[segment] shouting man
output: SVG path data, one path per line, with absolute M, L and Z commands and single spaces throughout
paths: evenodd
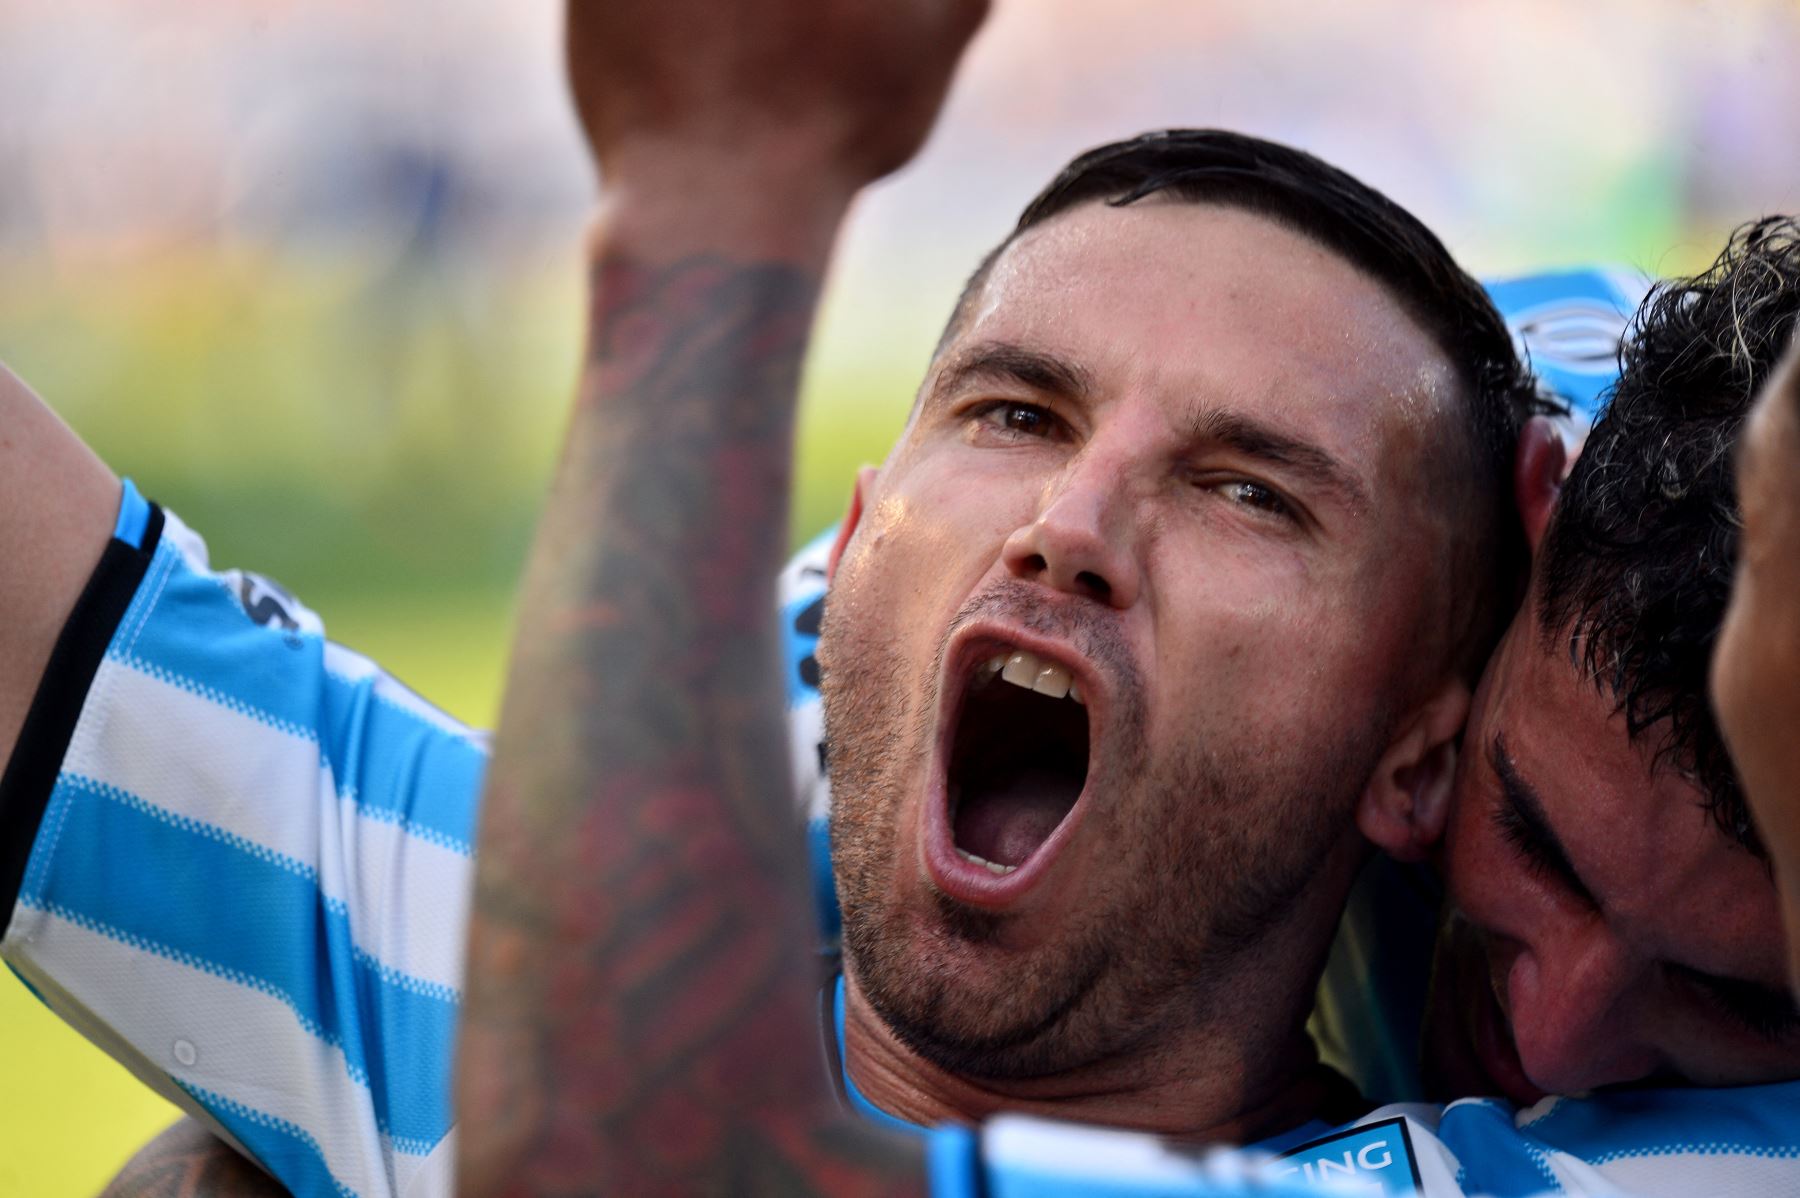
M 1346 891 L 1368 847 L 1357 820 L 1406 835 L 1416 809 L 1442 807 L 1471 681 L 1510 607 L 1525 552 L 1508 499 L 1514 440 L 1534 397 L 1493 305 L 1419 222 L 1362 184 L 1306 155 L 1232 134 L 1173 132 L 1107 147 L 1076 160 L 1038 199 L 968 287 L 888 463 L 859 479 L 821 644 L 847 953 L 842 997 L 847 1083 L 892 1119 L 921 1125 L 1015 1109 L 1207 1139 L 1294 1141 L 1355 1109 L 1346 1087 L 1317 1067 L 1301 1024 Z M 716 105 L 717 81 L 749 78 L 771 39 L 816 31 L 799 17 L 696 49 L 669 14 L 578 8 L 572 35 L 577 97 L 614 198 L 594 237 L 594 314 L 581 398 L 530 576 L 514 674 L 486 802 L 461 1067 L 471 1188 L 602 1177 L 625 1188 L 676 1178 L 716 1188 L 798 1167 L 811 1090 L 798 882 L 780 812 L 787 787 L 768 612 L 783 518 L 793 392 L 814 286 L 849 190 L 877 164 L 844 128 L 914 108 L 841 88 L 839 67 Z M 830 54 L 792 46 L 784 61 L 858 62 L 883 21 L 844 9 L 831 29 L 863 33 Z M 582 72 L 592 46 L 631 57 L 635 70 Z M 652 76 L 663 120 L 637 124 Z

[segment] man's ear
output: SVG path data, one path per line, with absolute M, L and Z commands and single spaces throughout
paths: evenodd
M 871 492 L 878 472 L 878 467 L 865 464 L 858 470 L 846 514 L 839 527 L 827 561 L 827 582 L 833 579 L 842 556 L 862 517 L 865 504 L 865 496 Z
M 1568 465 L 1567 450 L 1561 434 L 1551 420 L 1541 415 L 1528 420 L 1519 436 L 1514 475 L 1515 497 L 1531 552 L 1535 555 L 1548 524 Z
M 1443 835 L 1456 770 L 1458 741 L 1471 703 L 1468 685 L 1453 677 L 1414 714 L 1386 750 L 1357 807 L 1357 825 L 1367 839 L 1400 861 L 1422 861 Z

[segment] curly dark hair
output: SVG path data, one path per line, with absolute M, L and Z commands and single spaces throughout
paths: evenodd
M 1653 290 L 1635 318 L 1621 351 L 1622 373 L 1561 493 L 1537 562 L 1536 613 L 1548 641 L 1564 638 L 1571 661 L 1614 698 L 1633 740 L 1656 728 L 1655 766 L 1673 768 L 1699 784 L 1716 825 L 1742 846 L 1764 856 L 1707 698 L 1708 667 L 1728 599 L 1741 528 L 1734 487 L 1734 445 L 1753 398 L 1780 359 L 1800 315 L 1800 220 L 1776 215 L 1736 229 L 1716 263 L 1697 277 L 1664 283 Z
M 1097 147 L 1077 156 L 1032 200 L 1009 235 L 983 260 L 965 286 L 939 347 L 952 340 L 999 256 L 1025 231 L 1085 202 L 1125 207 L 1153 195 L 1238 208 L 1264 217 L 1319 243 L 1378 281 L 1443 352 L 1465 391 L 1460 438 L 1449 442 L 1440 458 L 1448 502 L 1461 504 L 1461 535 L 1454 541 L 1458 601 L 1451 616 L 1457 667 L 1473 680 L 1523 596 L 1530 556 L 1511 499 L 1511 472 L 1520 429 L 1530 416 L 1567 410 L 1539 389 L 1491 298 L 1421 221 L 1379 191 L 1305 151 L 1239 133 L 1215 129 L 1166 129 Z

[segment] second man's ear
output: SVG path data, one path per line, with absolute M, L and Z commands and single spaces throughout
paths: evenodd
M 1400 861 L 1414 862 L 1426 859 L 1443 835 L 1456 772 L 1458 744 L 1470 703 L 1470 690 L 1461 680 L 1451 679 L 1415 713 L 1386 750 L 1357 807 L 1357 824 L 1366 839 Z

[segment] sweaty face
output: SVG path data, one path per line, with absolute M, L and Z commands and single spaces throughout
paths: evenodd
M 1341 896 L 1307 889 L 1326 862 L 1355 858 L 1349 814 L 1424 661 L 1440 662 L 1442 507 L 1420 460 L 1442 438 L 1456 400 L 1441 355 L 1378 286 L 1310 240 L 1238 210 L 1150 200 L 1122 209 L 1086 205 L 1026 233 L 1002 255 L 955 337 L 939 353 L 900 445 L 863 492 L 863 515 L 833 581 L 821 648 L 834 799 L 833 839 L 851 980 L 893 1031 L 936 1064 L 979 1077 L 1032 1077 L 1130 1056 L 1240 1004 L 1251 1024 L 1299 1020 Z
M 1786 366 L 1764 392 L 1743 430 L 1738 457 L 1738 497 L 1743 519 L 1740 558 L 1731 601 L 1713 663 L 1712 689 L 1720 722 L 1764 842 L 1770 852 L 1784 896 L 1794 977 L 1800 980 L 1800 809 L 1794 781 L 1800 774 L 1800 740 L 1793 731 L 1800 714 L 1800 491 L 1796 487 L 1795 463 L 1800 463 L 1800 358 L 1791 352 Z
M 1471 711 L 1446 839 L 1444 866 L 1455 915 L 1441 939 L 1425 1051 L 1439 1071 L 1432 1087 L 1446 1094 L 1503 1094 L 1519 1102 L 1644 1079 L 1735 1085 L 1800 1075 L 1800 1022 L 1785 988 L 1777 903 L 1766 865 L 1716 828 L 1695 785 L 1666 768 L 1653 768 L 1652 736 L 1631 743 L 1611 701 L 1570 664 L 1563 640 L 1548 644 L 1528 602 L 1490 664 Z

